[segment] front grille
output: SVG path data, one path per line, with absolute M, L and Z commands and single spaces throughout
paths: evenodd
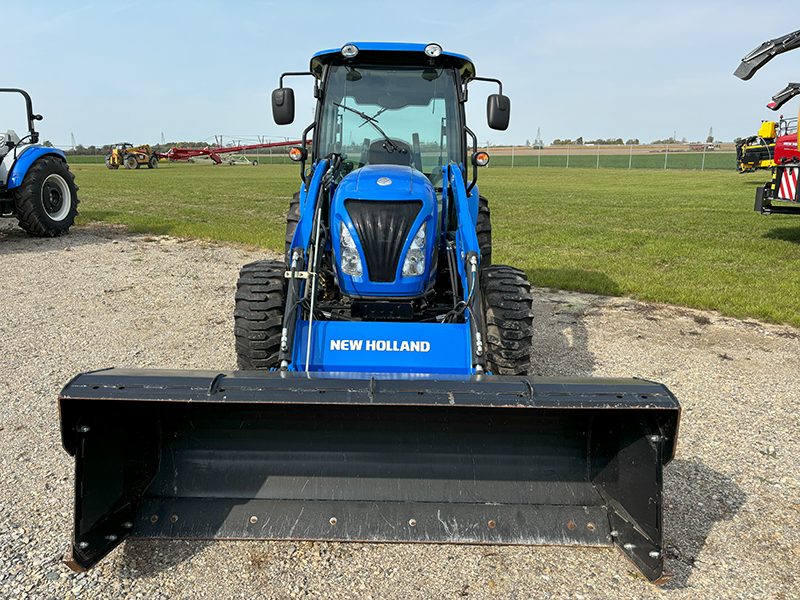
M 394 282 L 403 247 L 410 234 L 410 230 L 422 207 L 422 201 L 379 201 L 347 199 L 345 203 L 345 208 L 350 216 L 363 249 L 370 280 L 377 283 Z

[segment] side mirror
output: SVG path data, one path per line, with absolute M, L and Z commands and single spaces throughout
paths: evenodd
M 504 131 L 508 127 L 510 115 L 510 99 L 502 94 L 491 94 L 487 100 L 487 117 L 489 128 Z
M 287 125 L 292 123 L 294 119 L 295 108 L 294 95 L 293 89 L 283 87 L 274 90 L 272 94 L 272 109 L 274 121 L 278 125 Z

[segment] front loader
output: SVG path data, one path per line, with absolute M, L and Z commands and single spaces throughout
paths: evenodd
M 167 371 L 111 369 L 79 375 L 64 387 L 60 399 L 63 444 L 76 460 L 75 532 L 70 566 L 80 571 L 94 565 L 127 537 L 615 546 L 652 582 L 665 581 L 662 524 L 662 469 L 674 455 L 680 408 L 674 396 L 662 384 L 636 379 L 547 378 L 528 376 L 533 338 L 530 284 L 522 270 L 492 263 L 489 202 L 477 192 L 477 167 L 489 160 L 464 120 L 468 89 L 474 82 L 495 82 L 501 89 L 487 98 L 487 121 L 492 129 L 506 129 L 511 107 L 498 80 L 478 78 L 471 60 L 435 45 L 363 43 L 314 54 L 309 72 L 285 74 L 272 97 L 275 122 L 288 125 L 294 119 L 294 91 L 282 84 L 286 76 L 312 76 L 317 113 L 302 138 L 314 132 L 310 156 L 304 144 L 291 153 L 301 166 L 302 186 L 289 205 L 285 259 L 254 262 L 242 268 L 236 289 L 235 338 L 240 371 Z
M 137 169 L 141 166 L 146 166 L 151 169 L 157 168 L 160 155 L 154 151 L 149 145 L 145 144 L 134 147 L 130 142 L 122 142 L 111 145 L 105 159 L 105 164 L 108 169 L 115 170 L 122 166 L 129 170 L 133 170 Z

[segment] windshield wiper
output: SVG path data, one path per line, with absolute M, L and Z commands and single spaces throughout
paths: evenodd
M 387 108 L 381 108 L 376 114 L 371 117 L 368 117 L 369 120 L 377 123 L 377 117 L 387 110 Z M 365 123 L 362 123 L 359 127 L 359 128 L 366 124 L 369 121 L 365 121 Z
M 387 143 L 391 148 L 390 152 L 394 151 L 402 153 L 407 153 L 406 149 L 400 147 L 378 126 L 375 118 L 369 116 L 362 112 L 347 106 L 333 102 L 335 106 L 351 111 L 361 117 L 382 135 Z M 375 115 L 376 117 L 383 112 L 384 108 Z

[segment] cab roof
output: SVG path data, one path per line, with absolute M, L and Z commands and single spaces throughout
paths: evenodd
M 313 55 L 310 64 L 310 70 L 317 78 L 321 78 L 324 66 L 337 62 L 352 64 L 366 64 L 370 63 L 389 64 L 427 65 L 432 59 L 424 52 L 427 44 L 404 43 L 366 42 L 350 42 L 345 45 L 352 45 L 358 48 L 358 54 L 353 58 L 345 58 L 342 54 L 342 47 L 318 52 Z M 475 66 L 467 56 L 446 51 L 442 51 L 441 55 L 433 60 L 452 64 L 461 74 L 462 80 L 467 80 L 475 76 Z

